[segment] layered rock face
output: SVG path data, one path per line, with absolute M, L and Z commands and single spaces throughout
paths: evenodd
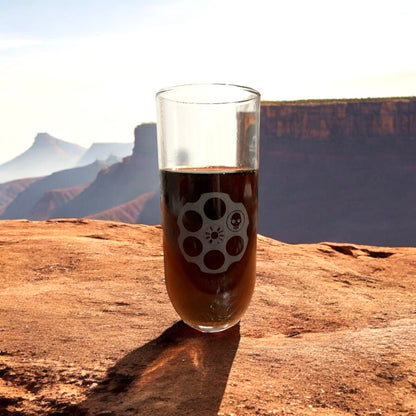
M 266 103 L 262 105 L 260 181 L 259 192 L 259 229 L 262 234 L 287 242 L 348 241 L 377 245 L 416 245 L 416 221 L 414 207 L 416 203 L 416 142 L 416 99 L 412 98 L 397 99 L 318 101 Z
M 262 104 L 261 121 L 262 136 L 272 136 L 277 138 L 316 139 L 338 139 L 351 137 L 355 138 L 386 137 L 407 137 L 416 139 L 416 98 L 391 98 L 387 99 L 347 100 L 319 100 L 288 102 L 266 102 Z

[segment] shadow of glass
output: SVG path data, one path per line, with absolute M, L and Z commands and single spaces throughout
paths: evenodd
M 83 403 L 78 407 L 88 414 L 125 415 L 129 414 L 152 415 L 185 415 L 196 414 L 200 416 L 216 416 L 220 406 L 230 371 L 240 341 L 240 329 L 238 325 L 223 332 L 214 334 L 204 334 L 192 329 L 181 321 L 169 328 L 154 340 L 131 352 L 109 369 L 106 378 L 94 389 Z

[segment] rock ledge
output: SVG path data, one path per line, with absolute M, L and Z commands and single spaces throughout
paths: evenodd
M 169 302 L 164 286 L 160 227 L 78 219 L 40 221 L 0 221 L 0 415 L 195 415 L 204 416 L 227 415 L 416 415 L 416 248 L 392 248 L 333 243 L 290 245 L 259 236 L 257 286 L 252 303 L 240 326 L 216 335 L 198 334 L 180 322 Z

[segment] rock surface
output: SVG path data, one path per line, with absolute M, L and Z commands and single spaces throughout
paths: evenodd
M 259 235 L 257 287 L 250 307 L 240 325 L 217 335 L 200 334 L 181 323 L 170 304 L 164 285 L 160 227 L 78 219 L 41 221 L 0 221 L 0 415 L 92 415 L 103 416 L 144 415 L 373 415 L 416 415 L 416 248 L 385 248 L 336 243 L 289 245 Z
M 285 137 L 304 139 L 326 139 L 331 140 L 351 137 L 358 138 L 378 138 L 387 137 L 393 140 L 400 138 L 410 138 L 414 140 L 416 136 L 416 97 L 396 98 L 342 99 L 336 100 L 312 100 L 285 102 L 263 102 L 261 110 L 261 122 L 262 136 L 269 135 L 280 138 Z

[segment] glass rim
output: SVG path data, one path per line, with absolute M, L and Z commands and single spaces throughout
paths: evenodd
M 235 104 L 249 102 L 255 100 L 260 100 L 260 93 L 256 90 L 250 87 L 236 84 L 224 83 L 190 83 L 188 84 L 181 84 L 163 88 L 156 92 L 156 99 L 161 99 L 175 103 L 181 104 L 202 105 L 210 105 Z M 214 100 L 190 99 L 185 99 L 183 93 L 181 98 L 179 94 L 177 98 L 168 97 L 167 94 L 169 93 L 192 88 L 193 87 L 202 89 L 206 89 L 210 87 L 221 88 L 225 87 L 234 91 L 245 91 L 249 96 L 239 99 L 227 99 L 212 101 Z

